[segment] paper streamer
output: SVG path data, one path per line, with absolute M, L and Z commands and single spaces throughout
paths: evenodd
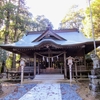
M 43 57 L 43 62 L 44 60 L 44 55 Z
M 58 57 L 57 55 L 57 59 L 58 61 Z
M 48 56 L 47 58 L 47 63 L 48 61 Z
M 52 58 L 52 63 L 53 61 L 53 56 Z

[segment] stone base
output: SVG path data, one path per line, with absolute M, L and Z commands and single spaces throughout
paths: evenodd
M 89 79 L 93 78 L 94 79 L 100 79 L 100 75 L 88 75 Z
M 95 92 L 100 92 L 100 85 L 96 85 L 89 83 L 89 89 Z
M 90 79 L 89 87 L 91 95 L 92 95 L 96 97 L 100 97 L 100 67 L 99 58 L 96 54 L 92 54 L 90 55 L 92 60 L 93 60 L 93 70 L 91 70 L 91 75 L 89 75 L 89 81 Z
M 0 94 L 2 94 L 3 93 L 2 88 L 1 82 L 0 84 Z
M 98 92 L 90 91 L 90 94 L 96 98 L 100 98 L 100 92 Z
M 91 70 L 91 74 L 94 75 L 100 75 L 100 68 L 96 68 L 96 69 Z
M 94 79 L 93 78 L 89 79 L 91 81 L 89 82 L 95 85 L 100 85 L 100 79 Z
M 2 89 L 1 91 L 0 89 L 0 96 L 3 92 Z

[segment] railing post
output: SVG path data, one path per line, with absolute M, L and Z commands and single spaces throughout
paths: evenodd
M 21 66 L 21 85 L 23 85 L 23 81 L 24 75 L 24 66 Z

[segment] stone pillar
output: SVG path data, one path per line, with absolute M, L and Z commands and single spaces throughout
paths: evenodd
M 66 59 L 68 59 L 69 70 L 70 74 L 70 86 L 72 83 L 72 69 L 73 61 L 73 57 L 70 56 Z
M 90 92 L 93 96 L 98 97 L 100 96 L 100 68 L 99 59 L 97 55 L 93 54 L 92 53 L 91 58 L 93 61 L 93 70 L 91 70 L 91 75 L 89 75 L 89 82 L 90 80 L 89 86 Z
M 21 69 L 21 85 L 23 85 L 24 75 L 24 66 L 22 64 Z
M 3 93 L 1 81 L 0 83 L 0 94 L 2 94 Z M 4 77 L 2 76 L 4 75 L 0 74 L 0 79 Z
M 20 61 L 21 71 L 21 85 L 23 85 L 24 73 L 25 61 L 24 57 L 23 59 L 22 57 Z
M 69 68 L 70 76 L 70 86 L 72 83 L 72 66 L 73 65 L 69 64 Z

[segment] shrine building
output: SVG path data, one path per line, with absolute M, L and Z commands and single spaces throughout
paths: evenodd
M 30 68 L 30 66 L 33 70 L 34 77 L 37 74 L 63 74 L 65 78 L 69 77 L 69 71 L 68 62 L 67 58 L 71 56 L 74 60 L 72 61 L 73 63 L 72 67 L 73 77 L 76 75 L 75 72 L 75 65 L 77 69 L 77 74 L 80 76 L 81 73 L 83 75 L 89 73 L 89 67 L 88 67 L 85 59 L 85 55 L 92 51 L 94 49 L 93 40 L 93 39 L 86 38 L 83 34 L 76 29 L 68 29 L 52 30 L 52 29 L 48 27 L 45 31 L 30 31 L 25 34 L 20 40 L 14 43 L 10 44 L 8 44 L 0 45 L 0 47 L 8 51 L 12 52 L 16 54 L 20 54 L 22 58 L 24 58 L 27 60 L 26 65 L 25 67 Z M 100 44 L 100 41 L 95 40 L 97 48 Z

